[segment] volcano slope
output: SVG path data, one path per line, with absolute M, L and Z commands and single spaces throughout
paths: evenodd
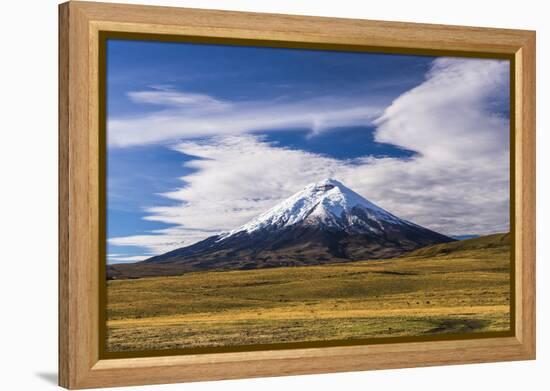
M 107 350 L 112 352 L 192 348 L 231 347 L 262 344 L 371 339 L 394 337 L 447 337 L 451 335 L 469 336 L 487 332 L 508 332 L 510 328 L 510 234 L 497 234 L 485 237 L 425 247 L 398 258 L 296 267 L 285 267 L 248 270 L 191 272 L 180 276 L 160 277 L 108 281 Z
M 107 270 L 108 279 L 117 279 L 175 275 L 202 270 L 241 270 L 290 266 L 301 266 L 371 259 L 392 258 L 413 250 L 433 244 L 452 242 L 454 239 L 400 218 L 381 208 L 334 179 L 327 179 L 310 184 L 247 223 L 231 231 L 212 236 L 189 246 L 179 248 L 134 264 L 110 265 Z

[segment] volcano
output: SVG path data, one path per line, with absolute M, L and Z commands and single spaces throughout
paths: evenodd
M 381 208 L 334 179 L 327 179 L 309 185 L 249 222 L 231 231 L 212 236 L 192 245 L 174 250 L 134 264 L 109 265 L 107 269 L 108 278 L 126 278 L 163 275 L 176 275 L 191 271 L 251 269 L 271 267 L 302 266 L 372 259 L 392 258 L 425 246 L 454 241 L 454 239 L 400 218 Z

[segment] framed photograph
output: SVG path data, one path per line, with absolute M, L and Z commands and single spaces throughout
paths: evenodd
M 73 1 L 60 5 L 60 105 L 59 380 L 64 388 L 86 388 L 531 359 L 535 359 L 535 32 L 528 31 L 96 3 Z

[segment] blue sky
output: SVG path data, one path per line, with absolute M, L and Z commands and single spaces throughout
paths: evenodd
M 449 108 L 457 107 L 477 124 L 483 115 L 482 132 L 483 154 L 499 155 L 490 168 L 496 170 L 508 164 L 505 158 L 508 114 L 507 64 L 497 61 L 438 59 L 432 57 L 155 42 L 109 40 L 107 47 L 107 110 L 108 114 L 107 207 L 108 252 L 111 263 L 134 261 L 193 242 L 220 231 L 233 228 L 309 183 L 327 175 L 344 179 L 345 184 L 399 215 L 449 234 L 484 233 L 505 228 L 508 216 L 503 216 L 508 196 L 503 190 L 507 183 L 507 178 L 491 178 L 491 185 L 500 191 L 498 210 L 487 210 L 488 223 L 453 223 L 456 211 L 430 222 L 430 200 L 420 196 L 417 205 L 406 207 L 401 198 L 428 183 L 435 188 L 433 173 L 442 170 L 433 164 L 448 147 L 459 160 L 469 153 L 456 147 L 454 125 L 442 132 L 438 115 L 456 120 Z M 457 83 L 456 74 L 474 85 L 448 101 L 432 96 L 449 88 L 443 84 Z M 490 171 L 471 174 L 452 186 L 475 187 L 479 175 L 491 175 Z M 435 208 L 453 195 L 438 190 L 431 205 Z M 417 94 L 420 106 L 401 108 L 397 103 L 409 100 L 411 95 Z M 401 189 L 389 180 L 404 172 L 409 174 L 398 183 L 408 185 Z M 413 131 L 402 124 L 407 117 L 420 125 Z M 469 208 L 486 208 L 494 199 L 484 199 Z M 433 135 L 441 148 L 425 143 Z M 471 114 L 474 103 L 478 112 Z

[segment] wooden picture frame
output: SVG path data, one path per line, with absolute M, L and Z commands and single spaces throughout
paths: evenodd
M 287 375 L 534 359 L 536 347 L 535 338 L 535 32 L 532 31 L 296 16 L 71 1 L 59 7 L 59 385 L 70 389 Z M 513 153 L 512 208 L 515 225 L 512 233 L 515 263 L 512 274 L 515 290 L 513 294 L 515 329 L 512 336 L 488 338 L 389 343 L 364 345 L 128 358 L 102 358 L 98 347 L 100 339 L 100 267 L 102 225 L 101 150 L 105 148 L 99 129 L 105 114 L 99 105 L 100 73 L 100 34 L 105 31 L 121 33 L 162 34 L 166 36 L 190 36 L 200 40 L 228 40 L 304 48 L 319 47 L 421 54 L 425 53 L 454 54 L 477 57 L 501 55 L 514 63 L 511 88 L 514 105 L 509 119 L 514 130 L 511 146 Z

